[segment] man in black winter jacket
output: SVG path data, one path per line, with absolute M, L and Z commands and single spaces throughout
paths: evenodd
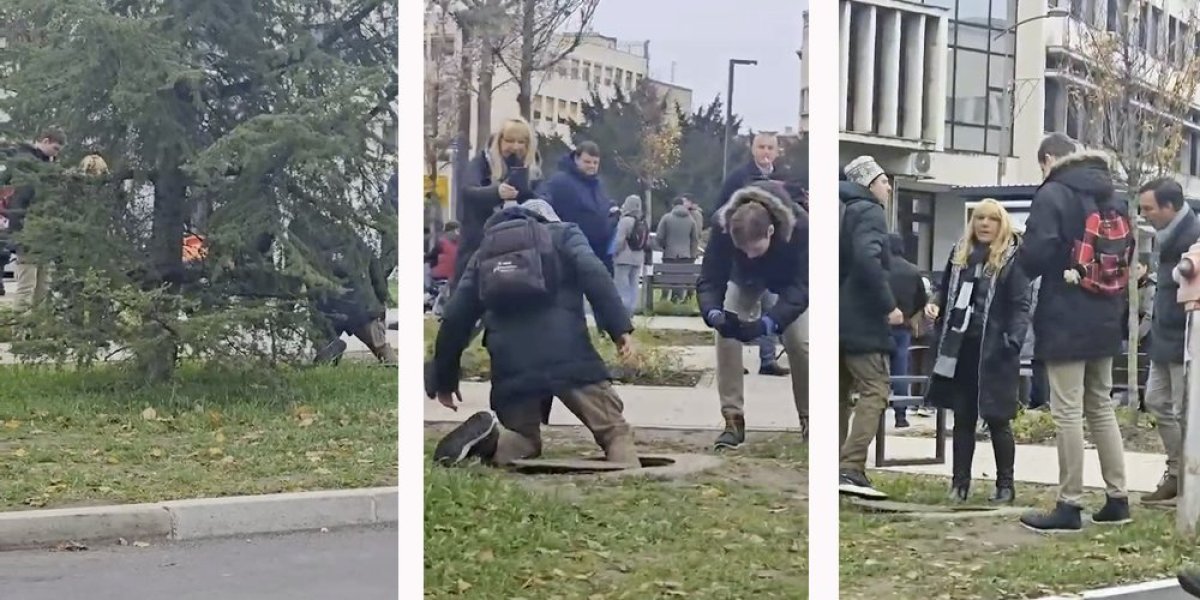
M 549 400 L 556 396 L 590 431 L 610 462 L 638 466 L 632 429 L 622 416 L 623 404 L 610 383 L 609 370 L 591 342 L 583 306 L 585 296 L 623 357 L 634 354 L 633 326 L 609 274 L 577 225 L 562 222 L 546 202 L 534 199 L 506 211 L 526 211 L 548 227 L 557 258 L 557 285 L 549 304 L 496 310 L 485 306 L 480 297 L 481 274 L 477 256 L 470 260 L 460 280 L 460 287 L 447 304 L 435 344 L 432 364 L 427 367 L 426 394 L 455 411 L 462 356 L 471 339 L 476 322 L 482 318 L 486 332 L 484 344 L 491 360 L 491 412 L 478 412 L 440 441 L 433 454 L 436 462 L 453 466 L 472 455 L 499 466 L 540 455 L 543 446 L 539 428 L 548 414 Z
M 729 200 L 735 192 L 745 187 L 756 180 L 772 180 L 781 181 L 785 175 L 776 169 L 775 162 L 779 156 L 779 149 L 777 135 L 770 133 L 758 133 L 753 138 L 751 148 L 751 160 L 728 173 L 723 182 L 719 195 L 707 212 L 714 213 Z
M 903 316 L 903 322 L 899 325 L 893 325 L 891 331 L 894 347 L 890 357 L 890 374 L 902 376 L 910 375 L 908 358 L 913 336 L 913 329 L 911 319 L 925 310 L 929 301 L 924 278 L 917 266 L 908 261 L 904 255 L 904 241 L 901 235 L 893 232 L 889 236 L 891 259 L 889 283 Z M 895 423 L 897 428 L 908 427 L 907 408 L 900 406 L 895 408 Z M 892 392 L 899 396 L 908 396 L 911 388 L 907 384 L 897 383 L 892 386 Z
M 49 272 L 46 267 L 32 262 L 23 249 L 12 243 L 11 238 L 22 231 L 26 216 L 35 200 L 35 190 L 33 185 L 12 185 L 13 180 L 19 177 L 16 172 L 27 169 L 19 164 L 23 161 L 30 161 L 34 163 L 46 163 L 53 162 L 66 144 L 66 136 L 60 129 L 48 129 L 40 133 L 33 144 L 20 144 L 0 152 L 0 219 L 0 229 L 5 235 L 0 244 L 5 246 L 4 257 L 6 263 L 9 250 L 16 253 L 14 276 L 16 285 L 14 308 L 23 311 L 47 293 Z M 5 265 L 0 262 L 0 272 Z
M 882 413 L 886 410 L 889 391 L 889 356 L 894 347 L 890 327 L 903 323 L 903 316 L 889 284 L 890 251 L 884 206 L 890 200 L 891 188 L 887 175 L 872 157 L 862 156 L 849 163 L 844 171 L 847 181 L 839 182 L 839 196 L 845 210 L 841 217 L 839 253 L 840 358 L 839 389 L 840 415 L 839 432 L 841 443 L 839 492 L 874 498 L 887 497 L 872 486 L 865 473 L 868 448 L 876 435 Z M 851 424 L 850 397 L 858 395 Z
M 1090 212 L 1125 215 L 1124 203 L 1116 197 L 1106 154 L 1077 151 L 1075 142 L 1057 132 L 1043 139 L 1037 155 L 1046 178 L 1035 194 L 1027 222 L 1027 231 L 1017 261 L 1030 279 L 1042 277 L 1034 320 L 1035 358 L 1045 362 L 1051 395 L 1051 413 L 1057 428 L 1060 485 L 1056 509 L 1043 513 L 1032 513 L 1021 518 L 1022 524 L 1037 531 L 1073 531 L 1081 529 L 1081 503 L 1083 495 L 1084 417 L 1099 456 L 1107 497 L 1105 507 L 1091 516 L 1097 523 L 1121 523 L 1129 521 L 1129 509 L 1125 483 L 1123 443 L 1111 400 L 1113 359 L 1120 351 L 1125 291 L 1110 294 L 1094 293 L 1080 285 L 1073 250 L 1085 237 L 1085 223 Z
M 1153 301 L 1149 350 L 1150 363 L 1145 402 L 1146 407 L 1155 417 L 1156 428 L 1162 440 L 1167 457 L 1167 470 L 1155 492 L 1141 497 L 1142 504 L 1166 503 L 1175 500 L 1179 490 L 1183 435 L 1182 417 L 1186 412 L 1185 367 L 1185 334 L 1188 314 L 1176 299 L 1179 286 L 1171 274 L 1181 257 L 1200 236 L 1200 220 L 1186 203 L 1181 185 L 1173 179 L 1161 178 L 1144 185 L 1139 192 L 1140 213 L 1157 229 L 1158 271 L 1158 289 Z
M 717 381 L 722 413 L 727 427 L 714 443 L 716 448 L 735 448 L 745 441 L 743 345 L 766 335 L 781 335 L 789 358 L 794 399 L 800 420 L 802 435 L 807 437 L 808 415 L 808 342 L 806 313 L 808 305 L 808 216 L 777 181 L 757 181 L 735 192 L 715 214 L 697 285 L 699 308 L 707 324 L 717 331 Z M 761 309 L 761 299 L 768 291 L 779 296 L 774 305 L 764 313 Z

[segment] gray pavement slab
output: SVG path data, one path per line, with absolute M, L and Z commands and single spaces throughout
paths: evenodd
M 323 600 L 350 598 L 357 600 L 393 600 L 400 597 L 397 582 L 398 548 L 395 527 L 376 528 L 215 540 L 189 543 L 159 544 L 143 547 L 109 545 L 81 552 L 22 551 L 5 553 L 0 560 L 0 596 L 7 600 L 26 600 L 86 598 L 90 600 L 128 600 L 132 598 L 186 600 Z

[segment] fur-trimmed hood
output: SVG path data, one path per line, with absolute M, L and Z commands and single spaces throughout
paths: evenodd
M 1057 161 L 1051 168 L 1045 182 L 1057 182 L 1078 192 L 1087 194 L 1095 198 L 1098 204 L 1103 204 L 1105 200 L 1112 198 L 1114 190 L 1111 163 L 1108 155 L 1104 152 L 1092 151 L 1081 151 L 1069 155 Z
M 784 242 L 788 242 L 793 234 L 798 218 L 799 206 L 788 197 L 779 195 L 784 193 L 781 185 L 778 192 L 773 192 L 759 182 L 740 189 L 733 193 L 728 202 L 719 208 L 714 216 L 714 222 L 726 231 L 729 216 L 740 206 L 750 203 L 758 203 L 765 207 L 771 216 L 775 226 L 775 239 Z

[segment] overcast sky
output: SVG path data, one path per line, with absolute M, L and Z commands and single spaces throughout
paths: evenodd
M 799 118 L 800 65 L 796 53 L 802 43 L 802 12 L 807 9 L 808 0 L 764 0 L 743 4 L 725 0 L 601 0 L 592 25 L 597 33 L 627 41 L 650 40 L 651 76 L 669 82 L 673 61 L 675 65 L 674 84 L 693 89 L 693 110 L 726 95 L 728 60 L 732 57 L 759 60 L 758 66 L 738 66 L 735 76 L 734 111 L 742 116 L 745 124 L 756 130 L 782 130 L 786 127 L 797 127 Z

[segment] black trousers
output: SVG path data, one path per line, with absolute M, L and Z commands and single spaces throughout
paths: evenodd
M 971 468 L 976 445 L 975 430 L 979 416 L 978 411 L 980 347 L 980 338 L 966 338 L 960 348 L 954 380 L 955 387 L 954 422 L 952 441 L 952 462 L 953 484 L 957 486 L 969 485 L 971 477 Z M 1013 485 L 1015 455 L 1015 445 L 1010 419 L 985 419 L 990 433 L 997 466 L 997 485 L 1009 487 Z

